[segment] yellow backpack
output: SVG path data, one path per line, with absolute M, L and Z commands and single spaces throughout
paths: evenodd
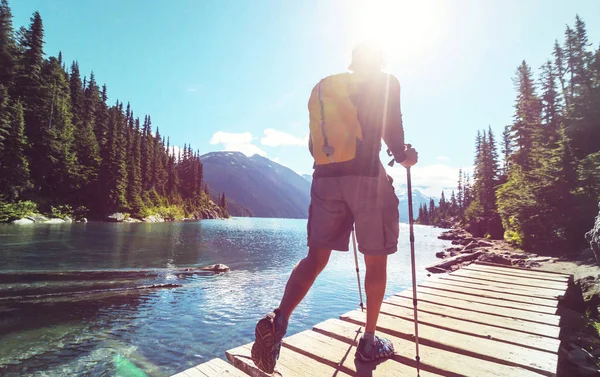
M 312 91 L 308 104 L 310 123 L 310 132 L 312 144 L 312 152 L 316 165 L 322 165 L 349 161 L 355 158 L 357 140 L 363 140 L 362 130 L 357 115 L 357 109 L 351 98 L 358 95 L 358 86 L 360 79 L 356 74 L 342 73 L 323 78 Z

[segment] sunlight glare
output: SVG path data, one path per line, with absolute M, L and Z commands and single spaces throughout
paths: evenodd
M 422 57 L 435 43 L 436 34 L 440 32 L 439 17 L 442 5 L 431 1 L 403 0 L 358 0 L 352 3 L 352 9 L 347 27 L 348 40 L 352 47 L 358 42 L 366 40 L 374 41 L 382 47 L 385 53 L 388 66 L 414 61 L 416 57 Z

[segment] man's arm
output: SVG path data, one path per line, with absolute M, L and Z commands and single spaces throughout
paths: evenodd
M 397 78 L 391 74 L 388 76 L 389 80 L 389 85 L 387 85 L 387 113 L 382 136 L 386 145 L 393 154 L 397 162 L 401 162 L 406 158 L 405 153 L 405 148 L 404 134 L 400 101 L 400 84 Z

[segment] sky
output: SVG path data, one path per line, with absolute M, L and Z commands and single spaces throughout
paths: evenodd
M 398 77 L 402 86 L 401 102 L 406 138 L 419 152 L 419 162 L 412 170 L 413 185 L 424 189 L 427 194 L 439 196 L 441 190 L 455 188 L 459 169 L 472 170 L 475 137 L 477 130 L 491 126 L 498 140 L 504 127 L 512 121 L 515 92 L 512 80 L 518 65 L 525 59 L 535 71 L 551 56 L 554 39 L 562 40 L 566 24 L 573 24 L 576 13 L 586 21 L 590 41 L 596 49 L 600 40 L 600 1 L 596 0 L 395 0 L 316 1 L 236 0 L 9 0 L 16 27 L 28 25 L 31 14 L 37 10 L 42 15 L 45 31 L 45 54 L 55 56 L 62 51 L 65 62 L 78 61 L 83 76 L 94 70 L 98 82 L 107 84 L 110 102 L 129 101 L 136 116 L 151 115 L 153 125 L 170 138 L 171 145 L 190 144 L 203 154 L 211 151 L 234 150 L 265 156 L 302 174 L 312 174 L 312 159 L 307 149 L 308 127 L 307 101 L 312 88 L 321 78 L 347 70 L 353 45 L 366 38 L 378 39 L 386 51 L 388 63 L 385 70 Z M 398 167 L 388 170 L 399 185 L 405 182 L 404 169 Z

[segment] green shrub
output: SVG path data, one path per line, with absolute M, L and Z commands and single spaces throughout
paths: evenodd
M 22 201 L 15 203 L 4 203 L 0 202 L 0 222 L 6 222 L 11 221 L 35 214 L 38 209 L 37 204 L 31 201 Z
M 51 206 L 50 217 L 55 218 L 63 219 L 63 220 L 67 218 L 67 217 L 72 219 L 74 216 L 74 212 L 71 206 L 69 205 L 60 205 L 56 207 L 55 206 Z
M 164 218 L 180 220 L 185 218 L 185 213 L 184 209 L 180 206 L 176 205 L 167 205 L 163 206 L 155 206 L 143 208 L 140 212 L 140 216 L 144 218 L 148 217 L 152 215 L 159 215 Z

